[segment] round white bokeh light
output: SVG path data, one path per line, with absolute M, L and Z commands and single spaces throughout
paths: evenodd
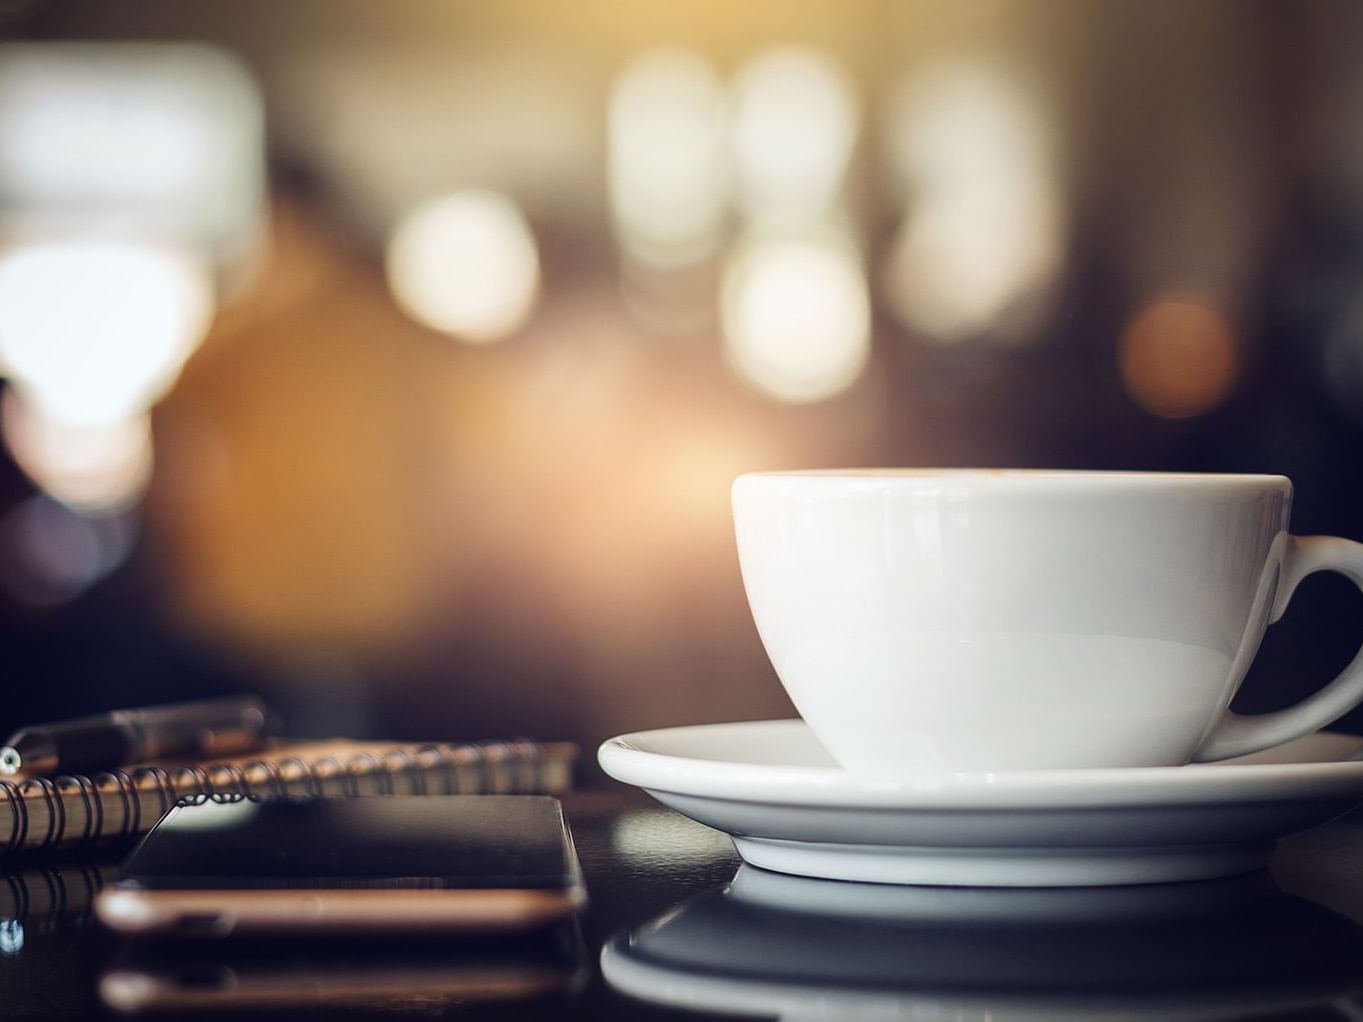
M 402 219 L 389 242 L 385 261 L 391 293 L 404 312 L 427 327 L 472 343 L 495 342 L 515 330 L 526 318 L 538 297 L 539 263 L 534 237 L 522 213 L 510 199 L 490 191 L 464 191 L 421 204 Z
M 173 384 L 183 364 L 207 330 L 214 305 L 213 286 L 204 266 L 184 252 L 145 244 L 108 241 L 74 240 L 24 244 L 0 253 L 0 366 L 21 385 L 47 418 L 71 425 L 89 425 L 122 421 L 145 410 Z
M 857 135 L 859 115 L 857 99 L 846 74 L 832 58 L 815 50 L 796 47 L 777 47 L 756 56 L 740 69 L 733 86 L 732 143 L 738 207 L 752 221 L 771 223 L 822 215 L 836 206 Z
M 139 413 L 120 421 L 90 424 L 73 424 L 49 419 L 35 403 L 23 395 L 18 387 L 12 386 L 0 394 L 0 432 L 13 457 L 30 479 L 56 500 L 80 512 L 105 512 L 135 506 L 149 483 L 153 467 L 153 448 L 150 421 L 147 413 Z
M 870 348 L 870 311 L 865 278 L 855 251 L 837 241 L 815 238 L 759 241 L 738 252 L 726 272 L 723 286 L 722 309 L 725 352 L 731 366 L 746 383 L 779 400 L 796 403 L 818 401 L 832 396 L 851 386 L 866 365 Z

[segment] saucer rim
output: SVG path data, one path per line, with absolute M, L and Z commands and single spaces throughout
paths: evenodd
M 598 749 L 598 763 L 611 778 L 648 790 L 733 801 L 815 807 L 899 810 L 946 808 L 992 809 L 1104 807 L 1177 804 L 1261 802 L 1278 796 L 1291 799 L 1363 796 L 1363 760 L 1273 763 L 1222 762 L 1182 766 L 953 773 L 904 778 L 872 778 L 853 775 L 838 767 L 735 762 L 700 753 L 689 755 L 656 750 L 657 739 L 731 732 L 730 741 L 738 741 L 748 730 L 807 732 L 808 726 L 798 718 L 688 725 L 631 732 L 605 740 Z M 1363 736 L 1321 731 L 1306 738 L 1317 741 L 1324 737 L 1356 754 L 1363 751 Z

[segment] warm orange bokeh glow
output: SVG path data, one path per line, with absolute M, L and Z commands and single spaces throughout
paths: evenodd
M 1237 376 L 1237 342 L 1223 315 L 1202 301 L 1184 300 L 1158 300 L 1146 306 L 1131 322 L 1120 339 L 1120 363 L 1125 388 L 1133 399 L 1152 414 L 1169 419 L 1187 418 L 1208 412 L 1228 397 Z

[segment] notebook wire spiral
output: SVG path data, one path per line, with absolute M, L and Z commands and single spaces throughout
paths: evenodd
M 243 797 L 559 793 L 571 786 L 572 746 L 520 741 L 376 747 L 373 743 L 326 742 L 280 748 L 278 755 L 203 764 L 148 764 L 86 776 L 32 777 L 20 781 L 0 780 L 0 854 L 70 846 L 142 834 L 183 797 L 220 794 Z

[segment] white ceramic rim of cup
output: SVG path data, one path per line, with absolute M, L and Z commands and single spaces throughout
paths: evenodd
M 1287 476 L 1275 474 L 1259 474 L 1101 470 L 956 468 L 835 468 L 752 472 L 738 476 L 735 481 L 765 479 L 808 483 L 861 481 L 882 484 L 919 484 L 937 482 L 953 482 L 1004 487 L 1022 487 L 1051 483 L 1076 484 L 1106 488 L 1150 488 L 1171 487 L 1279 489 L 1291 492 L 1292 484 Z

